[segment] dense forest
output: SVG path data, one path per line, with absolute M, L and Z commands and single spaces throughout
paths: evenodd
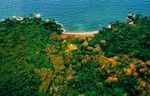
M 149 96 L 150 92 L 150 17 L 148 16 L 136 15 L 133 21 L 128 20 L 124 22 L 117 21 L 111 23 L 111 28 L 106 28 L 100 29 L 98 34 L 90 36 L 85 37 L 81 36 L 65 36 L 62 34 L 63 30 L 63 26 L 52 19 L 47 19 L 45 20 L 40 17 L 38 18 L 34 16 L 24 17 L 20 19 L 16 18 L 10 18 L 0 21 L 0 96 L 67 96 Z

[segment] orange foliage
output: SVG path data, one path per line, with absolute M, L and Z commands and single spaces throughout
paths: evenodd
M 132 69 L 130 68 L 124 68 L 124 72 L 128 75 L 130 75 L 132 73 Z
M 131 64 L 130 67 L 131 69 L 135 71 L 136 69 L 136 68 L 135 64 Z
M 118 81 L 118 78 L 114 77 L 107 77 L 109 78 L 105 81 L 107 82 L 111 82 Z
M 66 52 L 70 52 L 70 51 L 78 49 L 78 47 L 76 45 L 70 44 L 68 45 L 68 49 L 64 51 Z
M 79 48 L 75 45 L 71 44 L 68 45 L 68 46 L 69 51 L 70 50 L 75 50 Z

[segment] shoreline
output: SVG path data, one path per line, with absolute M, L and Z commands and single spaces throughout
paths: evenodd
M 68 35 L 77 35 L 86 36 L 98 34 L 98 31 L 94 31 L 84 32 L 80 32 L 74 31 L 76 32 L 67 31 L 69 32 L 64 32 L 61 34 Z
M 59 23 L 57 20 L 53 21 L 57 24 L 61 26 L 61 30 L 63 30 L 62 34 L 65 35 L 71 35 L 84 36 L 89 36 L 94 35 L 99 33 L 99 31 L 66 31 L 62 23 Z M 34 16 L 28 17 L 29 19 L 36 18 L 38 19 L 41 18 L 41 14 L 39 13 L 33 13 L 32 15 Z M 25 17 L 12 16 L 10 19 L 20 21 L 24 20 Z M 49 22 L 49 19 L 45 19 L 42 21 Z M 5 19 L 1 19 L 0 22 L 5 21 Z

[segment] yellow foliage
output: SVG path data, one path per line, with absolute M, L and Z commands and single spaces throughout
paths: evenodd
M 56 80 L 61 81 L 62 81 L 63 78 L 62 75 L 60 75 L 56 77 Z
M 64 51 L 66 52 L 70 52 L 70 51 L 78 49 L 78 47 L 76 45 L 70 44 L 68 45 L 68 49 Z
M 77 96 L 86 96 L 84 94 L 80 94 Z
M 50 93 L 57 93 L 59 89 L 58 86 L 56 86 L 52 85 L 49 90 Z M 54 94 L 56 95 L 53 96 L 60 96 L 58 95 Z
M 61 40 L 61 36 L 56 33 L 51 33 L 50 38 L 50 39 L 55 40 Z
M 65 52 L 65 61 L 68 62 L 72 61 L 74 58 L 73 59 L 73 54 L 71 52 L 67 52 L 66 54 Z
M 116 55 L 115 57 L 111 57 L 107 59 L 111 64 L 112 68 L 113 67 L 119 63 L 116 61 L 118 58 Z
M 87 49 L 89 51 L 93 51 L 94 47 L 88 46 Z
M 106 40 L 101 40 L 100 42 L 104 44 L 106 43 Z
M 88 46 L 88 42 L 86 41 L 82 43 L 82 46 Z
M 141 79 L 139 79 L 140 86 L 145 87 L 146 85 L 146 81 L 145 81 Z
M 150 61 L 149 59 L 146 63 L 149 67 L 150 65 Z
M 36 71 L 37 75 L 38 73 L 41 78 L 42 83 L 39 88 L 39 91 L 42 93 L 46 93 L 46 92 L 48 89 L 49 85 L 54 78 L 55 78 L 55 74 L 52 72 L 50 68 L 42 68 L 38 69 L 39 68 L 35 69 L 35 73 Z
M 79 48 L 75 45 L 71 44 L 68 45 L 68 46 L 69 51 L 70 50 L 75 50 Z
M 47 53 L 47 57 L 50 58 L 51 58 L 51 55 L 57 53 L 58 52 L 57 48 L 58 50 L 58 47 L 53 45 L 47 45 L 45 50 Z
M 62 43 L 66 43 L 66 39 L 65 41 L 64 39 Z
M 149 94 L 150 90 L 150 86 L 149 82 L 146 81 L 141 78 L 138 79 L 137 87 L 136 88 L 142 92 L 142 94 Z M 147 95 L 145 95 L 145 96 L 146 96 Z
M 96 52 L 102 51 L 101 50 L 101 49 L 99 45 L 97 44 L 96 43 L 94 50 Z
M 130 68 L 135 71 L 136 71 L 136 67 L 135 64 L 130 64 Z
M 109 63 L 107 60 L 107 56 L 106 58 L 103 54 L 99 54 L 96 59 L 97 59 L 100 64 L 102 63 L 105 64 Z
M 141 68 L 140 71 L 141 73 L 146 71 L 146 68 Z
M 109 63 L 107 59 L 104 55 L 100 54 L 96 56 L 95 57 L 93 61 L 98 64 L 101 65 L 96 69 L 99 70 L 100 70 L 106 67 Z
M 94 61 L 99 64 L 101 65 L 99 66 L 98 70 L 105 69 L 103 68 L 108 69 L 107 67 L 111 67 L 109 66 L 114 67 L 118 64 L 119 64 L 117 61 L 118 57 L 117 56 L 108 58 L 101 54 L 99 54 L 95 59 Z
M 90 35 L 86 38 L 88 38 L 88 41 L 94 40 L 92 39 L 96 36 L 94 35 Z
M 51 61 L 56 72 L 60 72 L 63 68 L 64 70 L 65 65 L 64 67 L 64 61 L 62 56 L 60 55 L 52 55 L 50 59 L 50 61 Z
M 75 73 L 75 71 L 73 69 L 71 64 L 70 63 L 69 69 L 67 71 L 66 76 L 67 80 L 70 80 Z
M 82 60 L 81 62 L 82 64 L 86 64 L 90 59 L 90 56 L 89 55 L 85 55 Z
M 39 57 L 40 53 L 39 51 L 34 54 L 38 57 Z
M 132 73 L 136 76 L 140 75 L 136 72 L 134 72 Z

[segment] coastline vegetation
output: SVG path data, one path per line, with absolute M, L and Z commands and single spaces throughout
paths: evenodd
M 13 95 L 20 96 L 26 96 L 30 95 L 37 96 L 148 96 L 150 93 L 150 48 L 150 17 L 148 16 L 136 15 L 136 17 L 131 25 L 130 21 L 124 22 L 117 21 L 111 24 L 111 28 L 104 28 L 99 30 L 99 33 L 92 36 L 88 36 L 86 37 L 82 36 L 66 35 L 62 34 L 63 30 L 62 25 L 51 19 L 43 20 L 39 15 L 31 17 L 24 17 L 19 19 L 15 17 L 6 19 L 0 22 L 0 89 L 0 96 L 9 96 Z

